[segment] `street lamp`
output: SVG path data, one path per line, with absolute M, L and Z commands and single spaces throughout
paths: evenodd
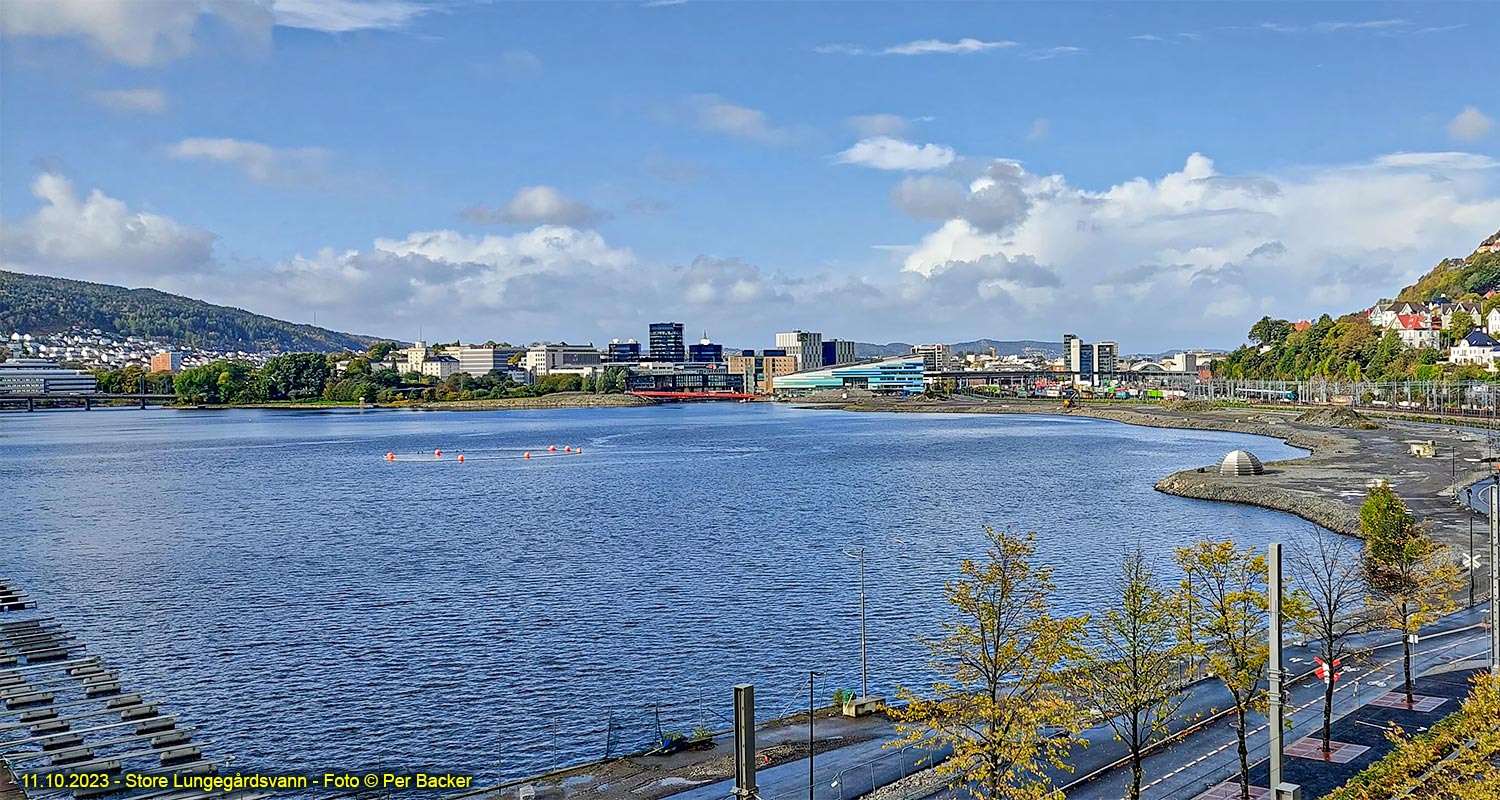
M 1468 550 L 1465 560 L 1465 566 L 1470 570 L 1470 582 L 1468 607 L 1472 608 L 1475 603 L 1475 592 L 1477 576 L 1477 566 L 1474 550 L 1474 541 L 1473 520 L 1475 511 L 1472 505 L 1472 495 L 1473 491 L 1472 486 L 1465 489 L 1466 494 L 1469 525 L 1468 536 Z
M 1500 559 L 1500 473 L 1493 477 L 1491 485 L 1481 489 L 1479 493 L 1481 497 L 1488 491 L 1490 495 L 1489 513 L 1490 541 L 1490 573 L 1491 593 L 1490 606 L 1491 674 L 1500 678 L 1500 625 L 1496 624 L 1500 617 L 1500 571 L 1494 567 Z
M 857 559 L 860 564 L 860 584 L 861 630 L 860 641 L 862 676 L 862 690 L 860 700 L 862 701 L 869 696 L 868 687 L 868 670 L 866 636 L 866 604 L 865 581 L 865 547 L 859 547 L 857 554 L 847 549 L 842 551 L 846 556 Z
M 814 690 L 815 678 L 823 674 L 809 670 L 809 754 L 808 758 L 809 766 L 809 788 L 808 800 L 814 800 L 815 781 L 814 776 L 814 709 L 815 705 Z

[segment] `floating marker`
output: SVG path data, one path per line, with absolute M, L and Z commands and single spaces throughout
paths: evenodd
M 555 445 L 550 445 L 548 449 L 550 453 L 551 452 L 555 452 L 557 449 Z
M 582 448 L 578 448 L 574 450 L 575 455 L 576 454 L 582 454 Z
M 387 461 L 391 462 L 395 462 L 395 454 L 392 452 L 388 452 L 385 457 Z
M 523 459 L 529 459 L 531 458 L 531 454 L 529 452 L 525 452 L 524 454 L 523 452 Z
M 441 449 L 435 449 L 434 452 L 434 456 L 438 458 L 442 457 L 442 453 Z
M 461 463 L 465 461 L 465 457 L 462 453 L 457 457 L 457 461 Z

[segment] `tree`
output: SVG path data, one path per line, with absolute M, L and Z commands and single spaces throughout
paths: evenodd
M 1322 748 L 1325 753 L 1330 750 L 1332 713 L 1335 685 L 1336 663 L 1353 655 L 1347 644 L 1348 637 L 1373 630 L 1379 623 L 1367 605 L 1367 592 L 1357 545 L 1322 528 L 1317 528 L 1311 541 L 1295 543 L 1290 550 L 1289 566 L 1303 588 L 1302 592 L 1309 614 L 1296 628 L 1309 639 L 1317 642 L 1327 675 L 1323 707 Z
M 1373 596 L 1380 604 L 1384 623 L 1401 633 L 1403 650 L 1404 689 L 1409 706 L 1414 701 L 1411 665 L 1411 636 L 1422 627 L 1455 607 L 1453 597 L 1460 587 L 1460 572 L 1446 548 L 1425 535 L 1415 519 L 1387 483 L 1382 482 L 1370 488 L 1360 511 L 1361 532 L 1364 538 L 1363 570 Z
M 1445 331 L 1448 332 L 1450 341 L 1458 341 L 1468 335 L 1476 326 L 1473 316 L 1468 311 L 1458 310 L 1450 315 L 1448 323 L 1445 327 Z
M 1257 344 L 1273 344 L 1278 343 L 1285 339 L 1292 331 L 1291 323 L 1282 319 L 1273 319 L 1268 316 L 1265 316 L 1251 327 L 1248 337 L 1251 341 Z
M 965 559 L 960 566 L 961 577 L 946 584 L 945 593 L 955 618 L 943 624 L 945 636 L 924 640 L 933 658 L 932 667 L 942 676 L 926 698 L 902 687 L 897 694 L 907 705 L 891 710 L 901 742 L 932 749 L 951 744 L 953 756 L 936 768 L 956 784 L 971 782 L 970 793 L 979 800 L 1037 800 L 1060 797 L 1044 772 L 1049 766 L 1059 768 L 1080 726 L 1077 711 L 1060 689 L 1065 668 L 1078 656 L 1087 616 L 1053 618 L 1049 602 L 1055 589 L 1050 568 L 1033 565 L 1035 533 L 1022 535 L 985 528 L 988 545 L 983 562 Z M 1068 736 L 1048 735 L 1060 729 Z
M 1129 800 L 1140 800 L 1145 748 L 1169 732 L 1168 725 L 1187 696 L 1178 691 L 1181 664 L 1188 651 L 1177 636 L 1181 623 L 1165 591 L 1159 586 L 1151 563 L 1140 548 L 1123 555 L 1118 572 L 1107 596 L 1108 606 L 1090 623 L 1088 640 L 1092 643 L 1079 662 L 1072 687 L 1089 708 L 1105 720 L 1128 749 L 1131 769 Z
M 1208 669 L 1230 693 L 1238 721 L 1237 733 L 1242 800 L 1250 800 L 1246 717 L 1251 710 L 1261 708 L 1265 700 L 1259 689 L 1269 658 L 1269 609 L 1266 559 L 1251 549 L 1240 550 L 1232 541 L 1201 541 L 1176 551 L 1176 561 L 1192 579 L 1183 582 L 1179 600 L 1194 611 L 1185 618 L 1184 638 L 1195 653 L 1203 657 Z

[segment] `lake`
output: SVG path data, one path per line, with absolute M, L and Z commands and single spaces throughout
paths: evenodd
M 982 555 L 984 524 L 1038 532 L 1038 559 L 1055 566 L 1062 612 L 1090 609 L 1119 552 L 1137 542 L 1159 555 L 1207 535 L 1257 544 L 1306 536 L 1308 524 L 1285 514 L 1161 495 L 1151 486 L 1169 472 L 1210 463 L 1242 446 L 1269 462 L 1301 453 L 1275 440 L 1232 434 L 1143 428 L 1084 418 L 988 415 L 851 413 L 734 404 L 505 412 L 100 410 L 0 414 L 0 469 L 6 509 L 0 532 L 0 570 L 125 677 L 127 690 L 144 692 L 201 729 L 211 754 L 233 753 L 237 770 L 284 773 L 425 768 L 474 774 L 479 785 L 643 746 L 663 730 L 725 729 L 734 683 L 755 683 L 760 717 L 790 712 L 806 703 L 807 669 L 820 670 L 819 701 L 860 685 L 858 564 L 841 551 L 866 546 L 871 691 L 880 694 L 931 681 L 918 635 L 935 633 L 946 609 L 941 590 L 962 557 Z M 584 448 L 580 455 L 546 456 L 548 446 Z

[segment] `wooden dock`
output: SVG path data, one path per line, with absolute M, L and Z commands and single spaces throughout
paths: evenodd
M 11 582 L 0 577 L 0 759 L 0 800 L 93 800 L 97 798 L 184 800 L 203 797 L 202 791 L 127 790 L 119 779 L 126 774 L 215 774 L 231 760 L 227 756 L 212 757 L 205 752 L 210 742 L 195 740 L 196 727 L 184 724 L 139 692 L 126 691 L 121 674 L 87 653 L 87 647 L 52 618 L 36 613 L 36 603 Z M 109 785 L 75 789 L 47 787 L 48 779 L 77 773 L 104 774 L 116 779 Z M 215 796 L 245 800 L 265 795 L 240 792 Z

